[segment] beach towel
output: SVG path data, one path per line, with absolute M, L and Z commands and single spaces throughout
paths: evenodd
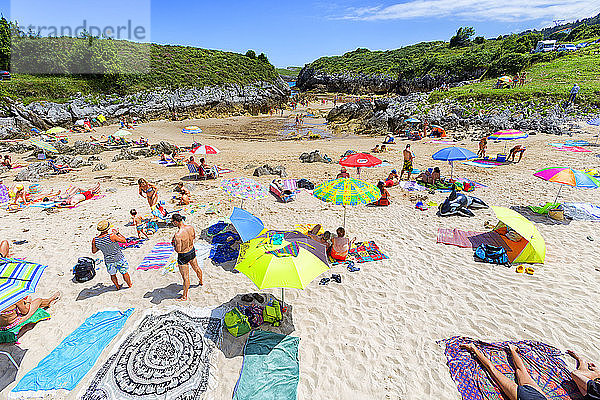
M 298 351 L 300 338 L 259 330 L 251 331 L 244 349 L 244 357 L 240 376 L 234 389 L 233 400 L 297 400 L 297 388 L 299 380 L 299 366 Z
M 464 248 L 476 248 L 482 244 L 486 244 L 498 247 L 506 247 L 501 235 L 493 231 L 487 232 L 461 231 L 463 230 L 448 228 L 438 228 L 438 234 L 436 243 L 440 243 L 448 245 L 452 245 Z
M 6 185 L 2 184 L 0 184 L 0 204 L 3 204 L 9 202 L 10 200 L 8 187 Z
M 18 373 L 18 369 L 27 351 L 14 344 L 8 345 L 0 345 L 0 391 L 2 391 L 15 381 Z
M 587 203 L 565 203 L 563 207 L 565 215 L 568 219 L 579 220 L 600 221 L 600 207 Z
M 533 378 L 546 396 L 550 399 L 574 400 L 583 398 L 578 391 L 575 383 L 571 380 L 569 371 L 564 361 L 560 358 L 561 352 L 557 349 L 544 343 L 527 340 L 516 342 L 506 342 L 486 343 L 468 338 L 455 337 L 437 342 L 445 348 L 445 354 L 452 379 L 455 381 L 463 400 L 503 400 L 500 390 L 487 373 L 468 351 L 459 348 L 460 344 L 467 343 L 474 343 L 493 363 L 500 371 L 510 379 L 514 380 L 514 370 L 509 363 L 508 344 L 512 343 L 519 349 L 520 355 Z
M 214 350 L 221 338 L 223 315 L 223 307 L 214 310 L 193 308 L 177 309 L 161 314 L 147 310 L 140 323 L 125 335 L 114 347 L 109 358 L 102 366 L 79 398 L 83 400 L 114 399 L 123 400 L 181 400 L 206 399 L 207 393 L 214 389 L 217 383 L 216 364 Z
M 560 147 L 554 147 L 555 150 L 573 152 L 590 152 L 592 151 L 579 146 L 562 146 Z
M 118 243 L 118 244 L 121 249 L 134 248 L 139 248 L 143 243 L 143 242 L 148 239 L 143 239 L 136 237 L 130 237 L 126 239 L 128 241 L 125 243 Z
M 382 253 L 378 246 L 376 245 L 374 241 L 369 241 L 367 242 L 355 242 L 352 248 L 349 250 L 348 255 L 345 261 L 336 260 L 330 257 L 329 262 L 333 265 L 342 264 L 350 261 L 354 261 L 356 263 L 363 263 L 388 259 L 389 257 Z
M 398 186 L 405 190 L 410 191 L 421 191 L 426 190 L 426 188 L 415 181 L 399 181 Z
M 497 165 L 485 163 L 483 163 L 476 161 L 464 161 L 466 162 L 461 162 L 464 164 L 477 167 L 488 168 L 493 168 L 497 166 Z
M 74 205 L 61 207 L 62 208 L 72 209 L 77 208 L 84 204 L 88 201 L 97 200 L 102 198 L 106 196 L 104 195 L 99 195 L 97 194 L 92 197 L 89 200 L 83 201 Z
M 141 270 L 158 269 L 166 265 L 169 259 L 174 251 L 174 249 L 171 243 L 163 242 L 158 242 L 153 248 L 150 252 L 142 261 L 136 269 Z
M 215 166 L 217 170 L 219 175 L 228 173 L 232 173 L 235 171 L 233 170 L 215 165 Z
M 23 377 L 11 392 L 11 397 L 28 396 L 42 397 L 54 390 L 61 389 L 72 390 L 93 366 L 104 349 L 121 330 L 129 316 L 133 313 L 135 309 L 131 308 L 123 312 L 117 311 L 104 311 L 98 312 L 86 319 L 84 323 L 63 340 L 50 354 L 40 361 L 38 365 Z

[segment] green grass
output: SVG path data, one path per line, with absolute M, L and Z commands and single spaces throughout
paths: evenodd
M 528 83 L 522 87 L 518 87 L 507 89 L 493 89 L 497 77 L 485 80 L 481 82 L 452 89 L 446 92 L 433 92 L 429 99 L 434 102 L 447 98 L 462 100 L 468 99 L 479 100 L 496 100 L 503 101 L 507 100 L 522 101 L 536 98 L 553 101 L 566 99 L 570 90 L 575 82 L 581 87 L 578 97 L 580 102 L 589 104 L 600 105 L 600 44 L 595 44 L 551 61 L 535 64 L 526 70 Z
M 301 69 L 300 67 L 290 67 L 286 68 L 277 68 L 276 70 L 279 75 L 287 77 L 291 77 L 296 78 L 298 75 Z

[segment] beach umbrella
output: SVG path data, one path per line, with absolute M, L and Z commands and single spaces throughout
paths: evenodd
M 508 129 L 507 130 L 503 130 L 496 132 L 488 137 L 489 140 L 494 140 L 505 141 L 523 139 L 528 137 L 528 134 L 518 130 Z M 504 151 L 506 152 L 506 142 Z
M 533 176 L 552 182 L 579 188 L 595 189 L 600 187 L 600 181 L 592 176 L 581 171 L 569 168 L 557 167 L 552 167 L 550 168 L 546 168 L 536 172 Z M 561 185 L 554 202 L 556 203 L 562 189 Z
M 596 126 L 600 127 L 600 118 L 594 118 L 596 119 L 591 119 L 587 121 L 588 124 L 592 126 Z M 598 138 L 600 135 L 600 131 L 598 135 L 596 135 L 596 143 L 598 142 Z
M 47 267 L 36 263 L 21 260 L 6 258 L 0 258 L 0 310 L 3 310 L 29 295 L 35 292 L 36 288 L 43 273 Z
M 346 206 L 350 205 L 352 206 L 371 203 L 378 200 L 381 196 L 380 190 L 375 186 L 360 180 L 351 178 L 340 178 L 322 183 L 316 187 L 313 192 L 314 196 L 323 201 L 344 206 L 344 221 L 343 225 L 345 229 L 346 211 Z
M 418 123 L 422 122 L 418 119 L 414 117 L 410 117 L 412 118 L 405 119 L 404 122 L 407 123 Z
M 186 127 L 182 129 L 182 133 L 195 135 L 193 134 L 198 134 L 202 133 L 202 129 L 197 126 L 186 126 Z
M 31 138 L 27 141 L 31 144 L 43 150 L 48 151 L 54 153 L 58 153 L 58 151 L 53 145 L 38 138 Z
M 360 167 L 373 167 L 381 164 L 382 162 L 381 160 L 367 153 L 355 153 L 342 158 L 339 162 L 340 165 L 348 167 L 356 167 L 360 177 Z
M 120 129 L 114 133 L 113 136 L 118 137 L 123 137 L 132 135 L 132 133 L 126 130 Z
M 249 212 L 235 206 L 230 217 L 230 221 L 238 232 L 243 242 L 246 242 L 257 237 L 264 229 L 264 224 L 260 219 Z
M 508 208 L 496 206 L 491 206 L 497 218 L 503 223 L 514 230 L 528 242 L 524 247 L 515 249 L 516 251 L 510 256 L 514 259 L 510 262 L 544 263 L 545 258 L 546 248 L 545 241 L 536 227 L 533 223 L 523 216 L 515 211 Z
M 253 200 L 267 197 L 269 192 L 260 184 L 252 179 L 243 177 L 238 178 L 226 179 L 220 184 L 222 189 L 231 196 L 242 200 L 242 207 L 244 200 Z
M 459 147 L 448 147 L 440 150 L 431 156 L 435 160 L 448 161 L 451 166 L 451 180 L 453 175 L 453 162 L 458 161 L 467 160 L 477 158 L 477 155 L 471 151 L 467 149 Z
M 281 244 L 274 244 L 267 238 L 257 238 L 241 244 L 238 258 L 235 269 L 248 277 L 259 289 L 276 288 L 282 288 L 282 307 L 284 302 L 284 288 L 292 288 L 303 289 L 318 276 L 330 268 L 313 254 L 296 243 L 282 240 Z
M 54 127 L 49 129 L 44 133 L 51 135 L 63 133 L 68 131 L 64 128 L 60 127 Z
M 208 145 L 202 145 L 197 147 L 192 150 L 191 151 L 192 154 L 217 154 L 221 151 L 215 147 Z
M 512 78 L 509 76 L 505 76 L 507 75 L 500 77 L 499 76 L 498 80 L 505 83 L 510 83 L 512 82 Z
M 310 252 L 318 258 L 325 264 L 328 265 L 329 263 L 326 246 L 305 234 L 298 231 L 286 231 L 268 230 L 256 237 L 271 239 L 274 235 L 279 234 L 283 235 L 284 240 L 298 244 L 300 247 L 305 249 Z

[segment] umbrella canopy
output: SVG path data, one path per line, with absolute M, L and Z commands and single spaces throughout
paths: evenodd
M 260 184 L 252 179 L 243 177 L 239 178 L 226 179 L 222 182 L 221 187 L 228 194 L 233 197 L 239 198 L 243 200 L 265 198 L 268 194 L 267 190 Z
M 497 79 L 502 82 L 508 83 L 512 82 L 512 78 L 509 76 L 505 76 L 507 75 L 503 76 Z
M 310 252 L 293 242 L 282 241 L 281 245 L 274 245 L 265 238 L 257 238 L 241 244 L 238 258 L 235 269 L 244 274 L 254 282 L 258 289 L 277 288 L 292 288 L 303 289 L 318 276 L 330 268 Z
M 382 163 L 382 161 L 376 157 L 366 153 L 355 153 L 341 159 L 339 162 L 340 165 L 350 167 L 372 167 L 378 165 Z
M 66 132 L 68 131 L 64 128 L 60 127 L 54 127 L 49 129 L 44 133 L 49 134 L 57 134 Z
M 190 152 L 193 154 L 217 154 L 221 151 L 215 147 L 208 145 L 202 145 L 195 148 Z
M 477 155 L 471 151 L 467 149 L 459 147 L 450 147 L 440 150 L 431 156 L 434 160 L 449 161 L 454 161 L 467 160 L 477 158 Z
M 58 151 L 53 145 L 38 138 L 31 138 L 27 140 L 30 144 L 34 145 L 43 150 L 48 151 L 54 153 L 58 153 Z
M 123 137 L 132 135 L 132 133 L 126 130 L 120 129 L 114 133 L 113 136 L 118 137 Z
M 291 243 L 296 243 L 300 247 L 305 249 L 314 255 L 325 264 L 328 265 L 329 263 L 326 246 L 325 245 L 298 231 L 282 231 L 270 230 L 263 233 L 258 237 L 266 238 L 270 240 L 275 234 L 283 234 L 283 239 Z
M 243 242 L 246 242 L 257 237 L 264 229 L 264 224 L 260 219 L 249 212 L 235 206 L 230 217 L 230 220 L 239 234 Z
M 580 188 L 585 188 L 594 189 L 600 187 L 600 181 L 590 175 L 580 171 L 568 168 L 556 167 L 548 168 L 538 171 L 533 175 L 547 181 L 563 184 Z
M 600 126 L 600 118 L 594 118 L 596 119 L 592 119 L 586 122 L 589 123 L 587 124 L 594 126 Z
M 524 238 L 528 243 L 516 257 L 510 261 L 515 262 L 544 263 L 545 258 L 546 248 L 545 241 L 536 227 L 532 222 L 515 211 L 504 207 L 495 206 L 491 206 L 497 218 L 507 226 L 511 228 Z
M 518 130 L 507 129 L 509 130 L 503 130 L 496 132 L 488 137 L 489 140 L 514 140 L 527 138 L 529 136 L 528 134 Z
M 4 310 L 35 291 L 41 277 L 46 267 L 42 265 L 31 262 L 20 260 L 5 258 L 0 258 L 0 310 Z
M 446 133 L 445 129 L 442 127 L 438 125 L 431 125 L 432 132 L 433 131 L 438 131 L 442 133 Z
M 419 119 L 412 117 L 407 119 L 403 122 L 408 123 L 420 123 L 421 121 Z
M 341 205 L 354 205 L 371 203 L 378 200 L 381 196 L 380 190 L 375 186 L 360 180 L 349 178 L 342 178 L 338 179 L 332 180 L 323 183 L 315 188 L 313 192 L 314 196 L 323 201 Z
M 197 126 L 186 126 L 186 127 L 182 129 L 182 133 L 189 134 L 198 134 L 202 133 L 202 129 L 201 129 Z

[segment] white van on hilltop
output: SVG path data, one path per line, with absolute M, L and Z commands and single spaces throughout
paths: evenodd
M 554 51 L 556 44 L 557 40 L 547 40 L 543 41 L 538 41 L 536 46 L 533 53 L 548 52 Z

